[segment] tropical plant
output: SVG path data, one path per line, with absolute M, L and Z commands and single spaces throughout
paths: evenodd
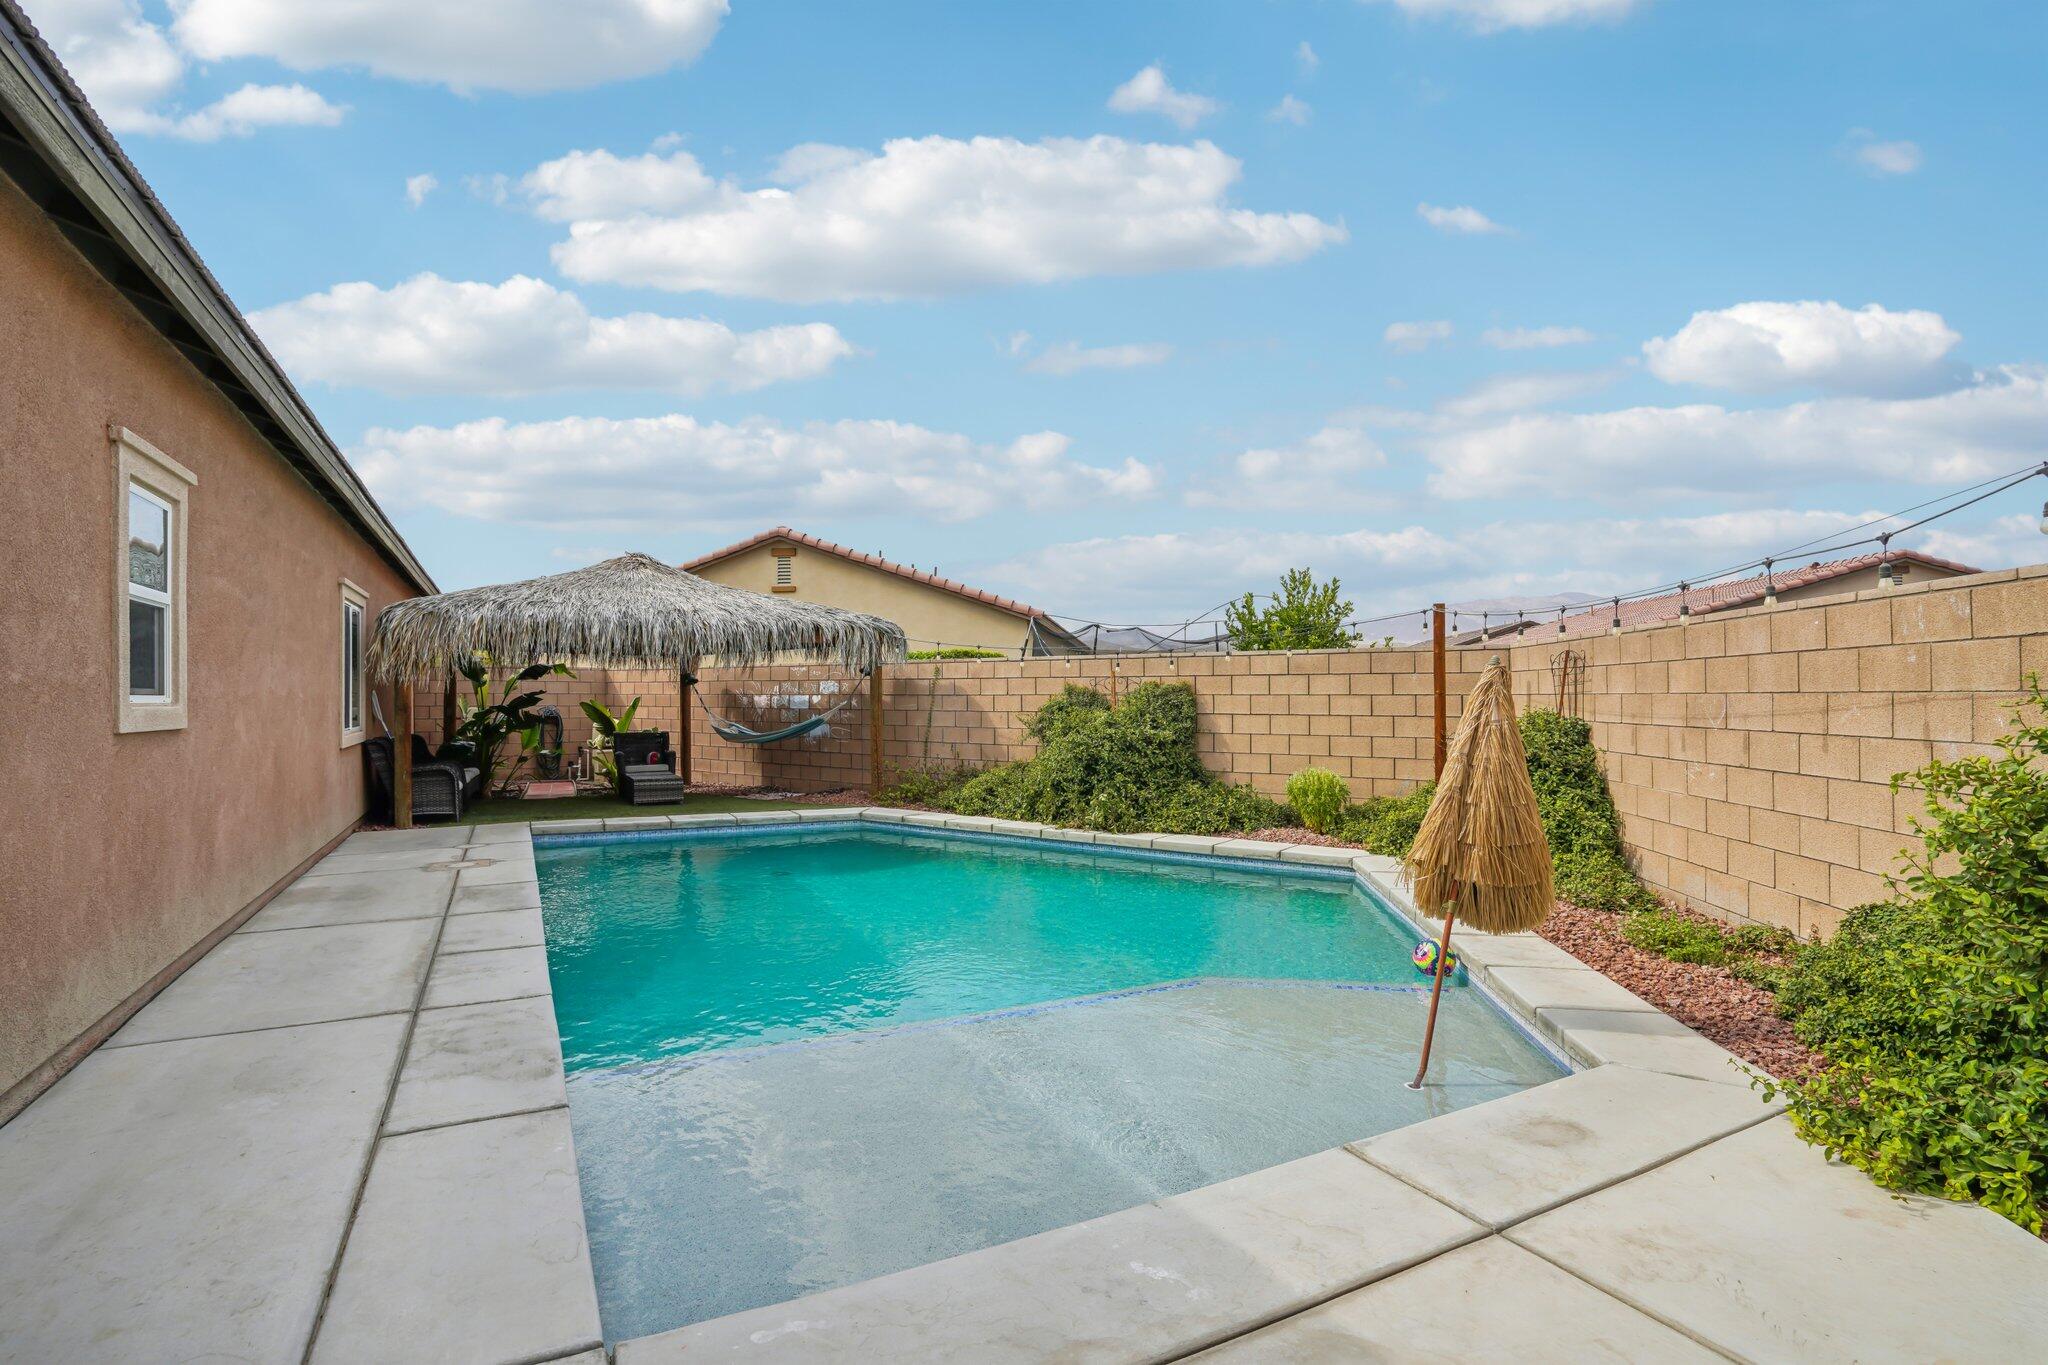
M 580 708 L 592 724 L 593 732 L 592 761 L 616 787 L 619 779 L 616 763 L 610 751 L 615 736 L 622 731 L 629 731 L 642 698 L 636 696 L 622 712 L 615 714 L 600 702 L 586 699 L 580 702 Z
M 1354 604 L 1340 598 L 1340 581 L 1334 577 L 1326 584 L 1317 584 L 1308 568 L 1287 571 L 1283 576 L 1279 592 L 1262 608 L 1251 591 L 1226 609 L 1225 623 L 1233 649 L 1252 651 L 1349 647 L 1353 638 L 1345 628 Z
M 1289 801 L 1308 829 L 1320 834 L 1329 834 L 1333 832 L 1349 800 L 1349 790 L 1338 775 L 1326 769 L 1310 766 L 1300 770 L 1289 779 L 1286 790 Z
M 484 774 L 484 790 L 495 794 L 502 791 L 499 753 L 505 741 L 516 733 L 521 739 L 521 757 L 539 744 L 539 721 L 534 712 L 545 694 L 540 690 L 516 691 L 523 685 L 548 676 L 575 676 L 562 664 L 531 664 L 499 683 L 493 678 L 494 662 L 489 654 L 479 649 L 457 661 L 456 670 L 469 685 L 471 698 L 462 703 L 460 721 L 442 748 L 441 755 L 472 758 Z M 504 767 L 503 780 L 508 782 L 519 766 L 518 757 Z
M 1789 1095 L 1791 1116 L 1801 1136 L 1862 1169 L 1886 1187 L 1977 1201 L 2039 1235 L 2048 1223 L 2048 964 L 2048 702 L 2032 675 L 1996 754 L 1936 762 L 1892 782 L 1925 793 L 1924 817 L 1913 824 L 1925 847 L 1902 853 L 1895 905 L 1864 906 L 1849 913 L 1832 943 L 1799 952 L 1781 995 L 1802 1041 L 1822 1052 L 1830 1066 L 1814 1076 L 1766 1086 Z

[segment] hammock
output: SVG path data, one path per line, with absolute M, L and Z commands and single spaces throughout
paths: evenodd
M 764 745 L 800 737 L 828 724 L 835 715 L 855 700 L 868 675 L 864 673 L 847 695 L 826 710 L 788 726 L 770 731 L 759 731 L 722 717 L 711 710 L 700 689 L 694 687 L 695 678 L 690 679 L 692 688 L 714 732 L 721 738 L 736 744 Z

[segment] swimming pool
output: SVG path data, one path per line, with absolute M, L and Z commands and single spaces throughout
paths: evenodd
M 1432 1086 L 1404 1089 L 1428 996 L 1408 957 L 1417 935 L 1347 870 L 1146 853 L 844 822 L 830 825 L 535 839 L 549 958 L 591 1247 L 607 1337 L 629 1338 L 925 1263 L 1212 1183 L 1555 1078 L 1564 1069 L 1474 989 L 1447 990 Z

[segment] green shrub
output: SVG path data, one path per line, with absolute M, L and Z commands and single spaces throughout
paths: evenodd
M 1336 829 L 1337 836 L 1382 856 L 1404 857 L 1412 845 L 1434 794 L 1434 783 L 1424 783 L 1403 796 L 1374 798 L 1347 807 Z
M 1619 818 L 1606 785 L 1587 722 L 1547 710 L 1532 710 L 1522 715 L 1520 727 L 1538 807 L 1552 858 L 1558 897 L 1586 908 L 1619 912 L 1655 911 L 1660 905 L 1627 864 L 1620 833 Z
M 1631 944 L 1674 961 L 1732 968 L 1748 966 L 1760 969 L 1759 974 L 1776 970 L 1767 965 L 1749 961 L 1758 953 L 1783 953 L 1794 947 L 1789 934 L 1759 925 L 1727 927 L 1663 908 L 1632 914 L 1623 922 L 1622 934 Z
M 1331 834 L 1349 801 L 1349 791 L 1342 779 L 1329 770 L 1311 766 L 1298 771 L 1287 783 L 1286 790 L 1289 802 L 1308 829 L 1320 834 Z
M 1906 871 L 1897 903 L 1853 910 L 1830 944 L 1800 951 L 1780 997 L 1803 1041 L 1823 1052 L 1831 1065 L 1815 1076 L 1770 1087 L 1788 1094 L 1794 1123 L 1805 1138 L 1863 1169 L 1883 1186 L 1980 1202 L 2039 1235 L 2048 1211 L 2048 869 L 2048 701 L 2032 677 L 1998 755 L 1932 763 L 1905 781 L 1926 794 L 1925 852 L 1902 858 Z
M 1070 685 L 1032 716 L 1025 728 L 1041 745 L 1035 758 L 978 773 L 951 793 L 950 807 L 963 813 L 1043 822 L 1116 832 L 1144 830 L 1211 834 L 1288 824 L 1286 808 L 1250 789 L 1220 784 L 1201 764 L 1196 743 L 1196 706 L 1193 691 L 1184 684 L 1146 683 L 1133 689 L 1114 705 L 1093 689 Z
M 872 793 L 877 800 L 894 805 L 926 806 L 943 809 L 950 808 L 958 789 L 974 776 L 973 770 L 962 767 L 936 767 L 901 771 L 894 784 Z
M 998 659 L 1011 657 L 1002 651 L 982 648 L 954 646 L 928 650 L 907 651 L 906 660 L 915 661 L 981 659 Z

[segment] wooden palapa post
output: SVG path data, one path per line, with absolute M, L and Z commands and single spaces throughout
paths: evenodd
M 677 773 L 686 787 L 692 782 L 691 690 L 696 682 L 691 665 L 686 662 L 679 667 L 679 712 L 676 751 Z
M 883 703 L 884 687 L 884 667 L 878 663 L 872 667 L 867 680 L 869 695 L 868 703 L 869 757 L 868 788 L 871 796 L 881 788 L 883 775 L 884 717 Z
M 413 728 L 413 687 L 410 679 L 400 679 L 394 684 L 393 695 L 396 730 L 393 741 L 393 818 L 396 829 L 413 828 L 412 804 L 411 739 Z
M 1433 771 L 1435 779 L 1441 778 L 1447 751 L 1446 641 L 1445 634 L 1445 604 L 1438 603 L 1433 605 L 1432 655 L 1434 704 L 1433 717 Z

